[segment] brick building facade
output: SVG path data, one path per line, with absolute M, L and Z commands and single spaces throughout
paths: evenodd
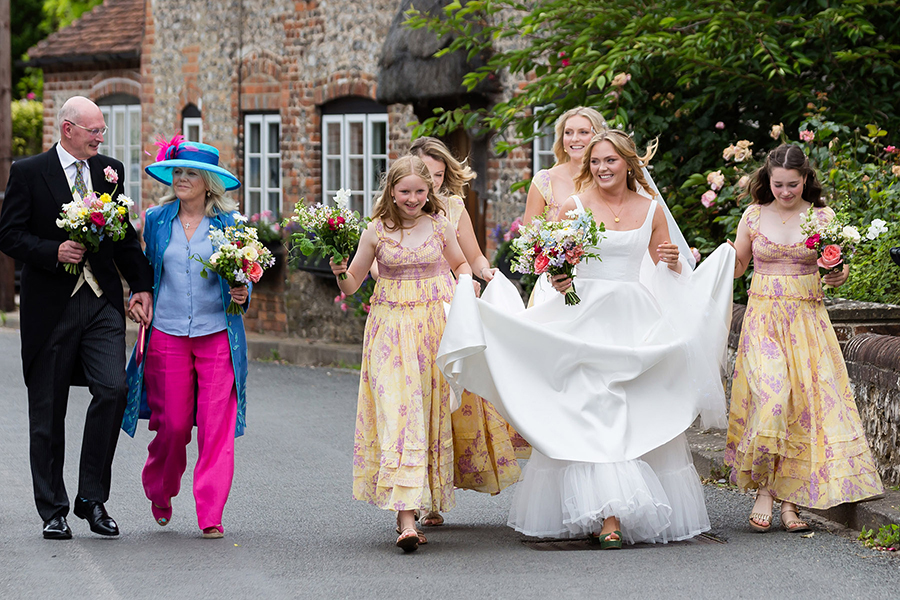
M 101 151 L 125 162 L 130 194 L 144 209 L 165 192 L 158 183 L 143 175 L 143 167 L 153 161 L 155 137 L 183 132 L 186 137 L 217 146 L 222 165 L 238 175 L 244 185 L 237 193 L 245 214 L 271 210 L 277 217 L 289 214 L 295 202 L 328 200 L 338 188 L 352 189 L 354 207 L 366 214 L 388 162 L 407 152 L 416 115 L 410 103 L 380 104 L 376 101 L 381 48 L 402 3 L 395 0 L 352 1 L 229 0 L 213 3 L 197 0 L 105 0 L 103 4 L 37 45 L 29 54 L 31 63 L 44 69 L 44 148 L 48 148 L 58 137 L 56 114 L 63 101 L 74 94 L 86 95 L 102 106 L 110 130 Z M 248 314 L 248 328 L 342 340 L 358 338 L 359 326 L 323 328 L 315 323 L 335 313 L 332 284 L 301 272 L 289 276 L 287 291 L 308 298 L 292 316 L 283 297 L 281 281 L 276 282 L 266 297 L 258 296 L 266 314 Z M 530 147 L 505 156 L 473 155 L 472 165 L 479 173 L 480 204 L 469 207 L 482 214 L 479 236 L 498 222 L 509 222 L 524 211 L 524 192 L 508 193 L 510 185 L 531 175 L 533 159 Z M 468 149 L 467 140 L 450 145 Z

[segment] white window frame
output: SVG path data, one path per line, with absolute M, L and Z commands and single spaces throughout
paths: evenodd
M 248 214 L 268 210 L 272 212 L 276 220 L 280 219 L 283 196 L 282 186 L 283 176 L 283 162 L 281 154 L 281 121 L 280 114 L 246 114 L 244 121 L 244 209 Z M 260 186 L 251 187 L 250 170 L 250 162 L 252 158 L 260 158 Z M 250 149 L 250 131 L 253 124 L 260 125 L 260 152 L 251 153 Z M 270 124 L 278 124 L 279 140 L 277 152 L 269 152 L 269 128 Z M 268 162 L 277 157 L 279 165 L 279 178 L 277 186 L 269 181 L 269 173 Z M 260 204 L 257 211 L 252 209 L 250 196 L 252 192 L 260 192 Z M 269 197 L 274 193 L 278 194 L 275 201 Z
M 124 194 L 132 199 L 134 203 L 133 211 L 140 215 L 142 210 L 141 205 L 141 157 L 143 153 L 140 142 L 141 136 L 140 128 L 141 118 L 141 104 L 119 104 L 115 105 L 100 105 L 100 109 L 108 129 L 103 142 L 98 149 L 100 153 L 118 160 L 123 163 L 125 172 L 123 175 L 127 190 L 119 186 L 115 194 Z M 124 114 L 125 132 L 123 137 L 125 144 L 115 144 L 116 126 L 116 118 Z M 138 126 L 137 143 L 132 143 L 132 117 L 135 113 Z M 132 154 L 137 155 L 136 164 L 132 160 Z M 133 176 L 132 171 L 136 165 L 137 176 Z
M 376 160 L 384 160 L 385 170 L 390 167 L 389 150 L 389 122 L 387 113 L 350 113 L 346 114 L 327 114 L 322 116 L 322 204 L 332 204 L 335 193 L 340 189 L 350 190 L 353 195 L 363 195 L 363 216 L 371 216 L 373 207 L 374 197 L 380 187 L 374 182 L 375 169 L 374 164 Z M 350 154 L 349 144 L 348 126 L 353 123 L 364 123 L 363 154 Z M 363 189 L 351 188 L 350 180 L 349 159 L 363 159 Z M 373 153 L 371 146 L 375 126 L 383 125 L 385 133 L 385 153 Z M 335 123 L 340 124 L 340 148 L 330 148 L 327 132 L 329 125 Z M 329 181 L 328 159 L 337 157 L 340 161 L 340 181 Z
M 533 166 L 532 177 L 540 170 L 549 168 L 555 164 L 556 158 L 553 149 L 553 143 L 555 135 L 555 128 L 553 124 L 547 125 L 540 129 L 536 122 L 533 129 L 537 133 L 542 132 L 542 135 L 535 137 L 532 143 Z M 541 142 L 550 139 L 550 146 L 549 150 L 542 148 Z M 545 166 L 541 160 L 545 157 L 550 157 L 550 162 Z
M 187 141 L 191 141 L 201 143 L 203 142 L 203 122 L 202 117 L 183 117 L 183 130 L 182 134 Z M 188 133 L 192 127 L 197 127 L 198 134 L 197 139 L 191 138 Z

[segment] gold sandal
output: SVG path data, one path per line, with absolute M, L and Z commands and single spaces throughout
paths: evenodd
M 758 532 L 767 532 L 771 529 L 773 518 L 772 510 L 771 507 L 768 513 L 756 512 L 751 512 L 749 519 L 749 524 L 752 529 Z M 774 498 L 769 494 L 760 495 L 757 491 L 757 501 L 761 496 L 771 498 L 774 506 Z M 761 522 L 767 522 L 765 526 L 758 524 Z M 754 509 L 756 505 L 754 502 Z
M 782 509 L 780 513 L 782 527 L 787 531 L 791 533 L 800 532 L 806 532 L 811 530 L 808 523 L 800 519 L 798 510 L 795 508 L 790 508 L 788 509 Z M 785 518 L 785 515 L 789 515 L 793 514 L 795 518 Z

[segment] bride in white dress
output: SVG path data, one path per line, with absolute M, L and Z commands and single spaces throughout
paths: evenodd
M 693 272 L 671 239 L 665 212 L 658 202 L 637 194 L 637 188 L 651 189 L 642 172 L 654 149 L 639 157 L 630 136 L 611 129 L 592 138 L 576 187 L 579 192 L 563 205 L 559 218 L 566 218 L 566 211 L 590 209 L 596 221 L 605 223 L 607 232 L 599 247 L 600 260 L 588 260 L 577 267 L 575 284 L 582 303 L 566 307 L 562 293 L 526 311 L 514 286 L 502 277 L 495 278 L 478 300 L 461 285 L 453 302 L 437 362 L 454 387 L 468 389 L 492 402 L 535 449 L 514 497 L 509 525 L 528 535 L 546 537 L 588 537 L 605 548 L 617 548 L 624 542 L 665 542 L 689 538 L 710 528 L 702 488 L 683 433 L 699 414 L 707 425 L 725 426 L 725 408 L 722 372 L 731 307 L 734 250 L 725 244 Z M 556 291 L 564 291 L 572 282 L 562 276 L 553 279 Z M 648 253 L 655 266 L 642 272 L 641 265 Z

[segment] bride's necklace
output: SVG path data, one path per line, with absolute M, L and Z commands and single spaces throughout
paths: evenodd
M 608 202 L 606 201 L 601 197 L 600 199 L 604 204 L 610 211 L 614 216 L 614 221 L 619 224 L 620 220 L 618 214 L 622 211 L 622 207 L 620 207 L 620 209 L 619 213 L 618 213 L 612 209 Z

